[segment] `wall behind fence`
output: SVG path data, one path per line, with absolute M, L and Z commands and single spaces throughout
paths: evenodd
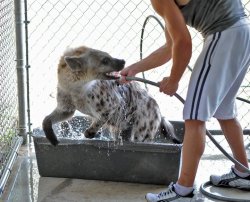
M 84 0 L 80 1 L 76 0 L 31 0 L 26 2 L 28 3 L 28 17 L 31 22 L 29 25 L 29 41 L 30 45 L 29 52 L 31 69 L 30 84 L 31 91 L 30 95 L 31 101 L 31 116 L 34 127 L 40 126 L 44 116 L 51 112 L 56 105 L 56 84 L 57 80 L 56 71 L 58 60 L 67 47 L 73 47 L 83 45 L 109 52 L 113 56 L 125 59 L 128 65 L 140 59 L 140 50 L 139 50 L 141 30 L 145 19 L 148 15 L 155 15 L 149 1 L 127 0 L 120 1 L 108 0 L 100 0 L 94 1 Z M 162 113 L 168 118 L 174 120 L 182 120 L 182 104 L 174 98 L 166 96 L 160 93 L 156 87 L 149 87 L 150 93 L 154 96 L 161 107 Z M 146 27 L 143 44 L 143 56 L 145 56 L 163 44 L 165 39 L 162 29 L 155 20 L 150 20 Z M 168 75 L 171 63 L 169 63 L 159 68 L 146 72 L 146 78 L 157 81 Z M 239 118 L 242 123 L 244 128 L 249 128 L 250 120 L 249 114 L 250 106 L 237 100 L 239 111 Z M 195 30 L 190 29 L 193 40 L 193 56 L 190 64 L 191 68 L 202 47 L 202 37 Z M 250 80 L 250 74 L 249 72 L 239 92 L 239 96 L 249 100 L 250 92 L 249 86 Z M 190 75 L 190 71 L 186 70 L 184 77 L 181 82 L 178 93 L 185 97 L 188 82 Z M 211 128 L 217 128 L 218 124 L 212 119 L 207 126 Z M 244 0 L 244 4 L 247 12 L 250 11 L 250 4 L 248 0 Z
M 17 85 L 15 55 L 16 51 L 15 46 L 15 30 L 14 7 L 14 2 L 11 0 L 2 0 L 0 3 L 0 179 L 1 177 L 0 189 L 2 189 L 2 179 L 3 175 L 8 159 L 10 153 L 12 149 L 14 139 L 17 135 L 16 129 L 17 127 Z

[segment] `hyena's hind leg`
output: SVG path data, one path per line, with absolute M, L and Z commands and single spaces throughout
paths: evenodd
M 51 142 L 51 144 L 55 146 L 58 145 L 59 141 L 58 141 L 56 136 L 53 130 L 52 125 L 59 122 L 66 120 L 72 117 L 75 111 L 76 110 L 64 111 L 63 111 L 58 108 L 56 108 L 53 112 L 44 118 L 42 126 L 47 139 Z

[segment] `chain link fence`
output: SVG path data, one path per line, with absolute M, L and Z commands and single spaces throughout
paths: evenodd
M 162 28 L 155 19 L 149 19 L 145 27 L 142 46 L 140 51 L 141 31 L 146 18 L 151 15 L 158 17 L 152 8 L 149 1 L 139 0 L 134 1 L 128 0 L 119 1 L 117 0 L 100 0 L 94 1 L 88 0 L 31 0 L 27 1 L 28 17 L 30 21 L 28 38 L 30 43 L 29 54 L 31 68 L 30 75 L 31 120 L 34 128 L 41 126 L 42 119 L 53 110 L 56 105 L 56 86 L 57 80 L 56 71 L 59 58 L 63 53 L 67 47 L 72 47 L 84 45 L 105 51 L 116 57 L 125 59 L 127 65 L 136 62 L 163 44 L 165 39 Z M 183 104 L 174 98 L 161 94 L 157 88 L 148 85 L 149 91 L 156 99 L 161 108 L 163 115 L 170 120 L 182 120 L 182 114 Z M 239 100 L 237 101 L 239 117 L 238 117 L 244 129 L 250 129 L 250 105 Z M 165 76 L 169 75 L 171 63 L 158 68 L 145 72 L 145 77 L 156 82 L 161 80 Z M 190 27 L 193 43 L 193 55 L 189 65 L 192 68 L 196 59 L 202 48 L 203 44 L 203 40 L 200 34 Z M 249 71 L 239 91 L 238 96 L 247 100 L 250 100 L 250 73 Z M 184 98 L 191 73 L 190 69 L 187 69 L 181 82 L 178 92 Z M 208 154 L 217 153 L 217 148 L 207 139 L 207 144 Z M 208 129 L 219 129 L 218 123 L 213 119 L 207 123 Z M 250 7 L 250 0 L 242 0 L 247 14 L 249 17 Z M 217 137 L 222 145 L 228 146 L 223 136 Z M 246 145 L 250 138 L 246 135 L 245 139 Z
M 149 1 L 109 1 L 100 0 L 96 1 L 58 0 L 32 0 L 28 2 L 28 16 L 31 23 L 29 25 L 29 41 L 30 45 L 29 54 L 31 67 L 30 72 L 30 84 L 31 114 L 33 126 L 40 126 L 43 117 L 50 112 L 55 107 L 56 77 L 56 71 L 59 57 L 61 56 L 67 47 L 73 47 L 83 45 L 106 51 L 116 57 L 125 58 L 127 66 L 128 65 L 140 59 L 140 41 L 142 27 L 145 20 L 149 15 L 155 15 Z M 156 20 L 150 19 L 145 27 L 144 34 L 142 52 L 143 57 L 147 55 L 163 44 L 165 39 L 162 28 Z M 156 98 L 167 118 L 178 120 L 182 120 L 182 104 L 177 102 L 174 98 L 170 98 L 164 95 L 161 95 L 155 87 L 149 87 L 149 90 Z M 155 81 L 159 81 L 165 76 L 169 74 L 171 64 L 167 64 L 159 68 L 154 69 L 145 73 L 145 77 Z M 202 48 L 203 43 L 201 35 L 194 30 L 190 28 L 191 33 L 193 40 L 193 55 L 190 64 L 191 68 Z M 249 128 L 249 106 L 239 100 L 238 104 L 239 112 L 239 116 L 244 128 Z M 239 92 L 239 96 L 249 100 L 249 87 L 250 79 L 248 74 Z M 187 68 L 178 93 L 184 97 L 187 89 L 187 83 L 191 73 Z M 250 10 L 250 4 L 247 0 L 243 1 L 248 15 Z M 212 120 L 209 127 L 217 128 L 216 123 Z
M 16 65 L 15 61 L 16 57 L 15 30 L 14 1 L 10 0 L 2 0 L 0 3 L 0 82 L 0 146 L 0 195 L 2 194 L 3 188 L 6 182 L 6 177 L 9 173 L 10 165 L 13 155 L 12 154 L 15 149 L 17 141 L 17 129 L 18 121 L 17 108 L 18 104 L 17 97 L 17 82 Z

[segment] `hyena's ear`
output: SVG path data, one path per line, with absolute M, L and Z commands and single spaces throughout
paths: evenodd
M 67 64 L 71 69 L 73 71 L 79 71 L 83 69 L 84 65 L 84 63 L 85 63 L 83 58 L 74 56 L 65 56 L 64 59 Z

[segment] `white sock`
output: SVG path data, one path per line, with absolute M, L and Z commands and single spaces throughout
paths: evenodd
M 233 166 L 233 169 L 234 171 L 239 177 L 244 178 L 249 176 L 249 174 L 245 172 L 242 172 L 238 170 Z
M 181 185 L 177 183 L 175 184 L 174 185 L 174 186 L 176 193 L 182 196 L 185 196 L 189 194 L 193 191 L 193 187 L 186 187 Z

